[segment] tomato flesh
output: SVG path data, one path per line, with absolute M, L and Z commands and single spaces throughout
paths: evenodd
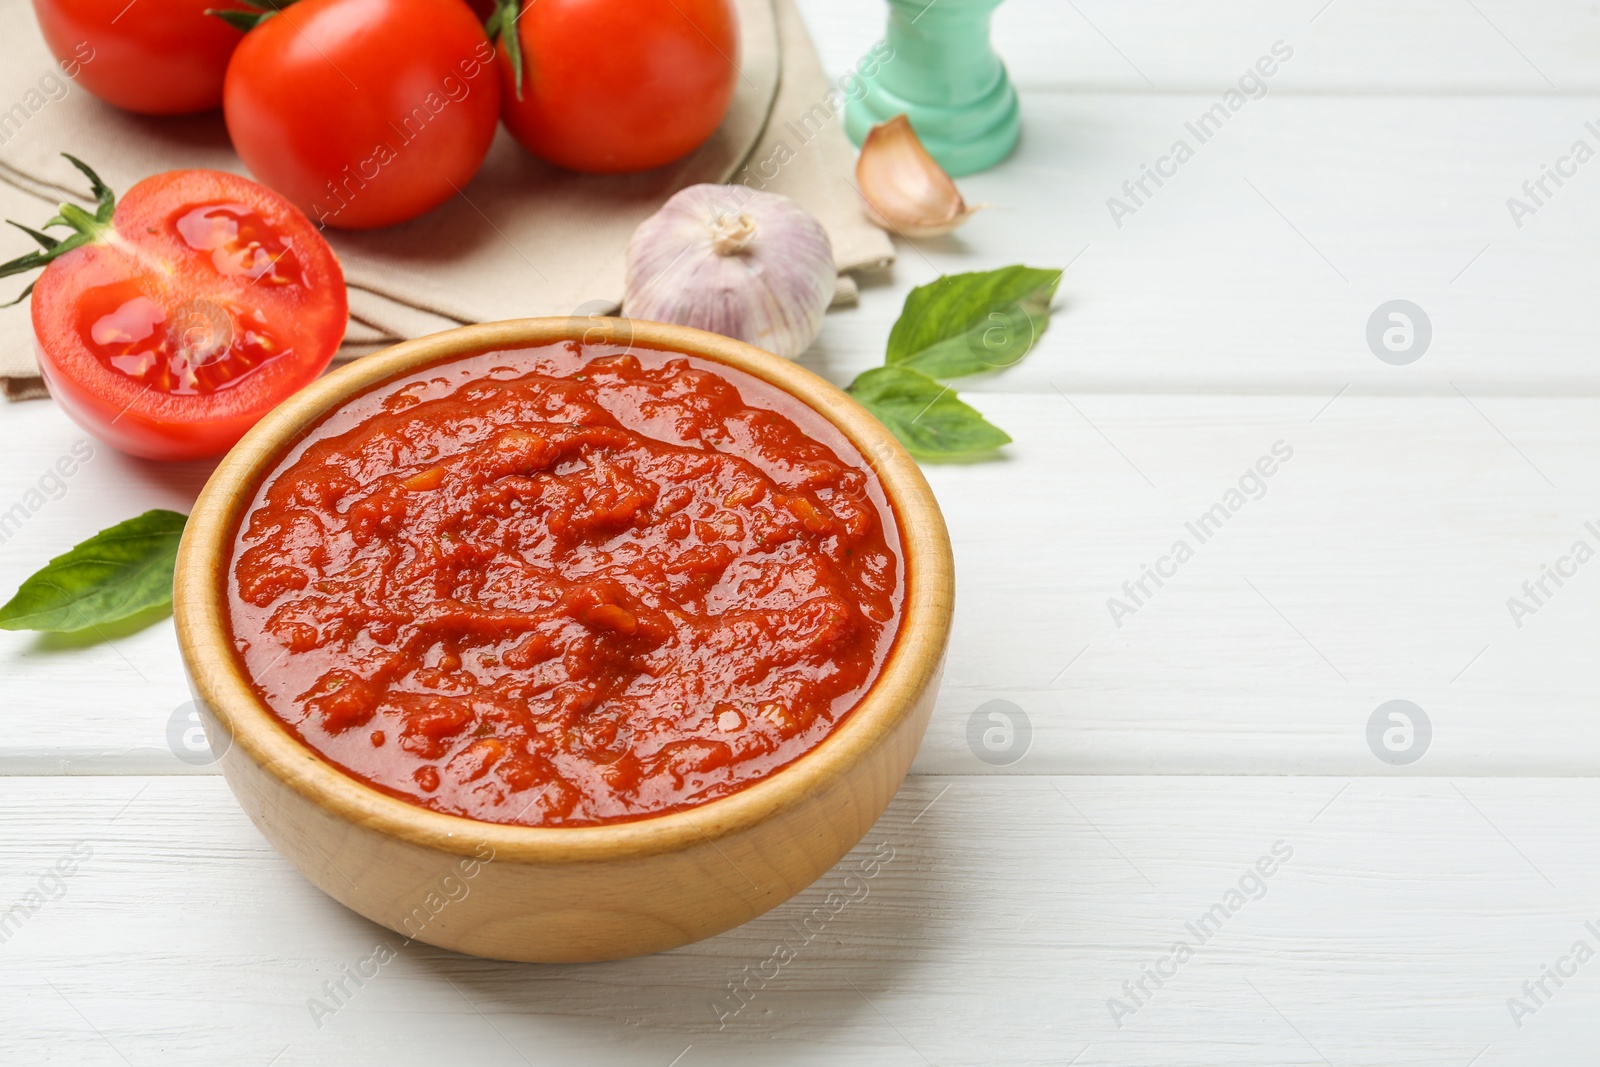
M 278 338 L 261 310 L 236 308 L 205 300 L 186 302 L 170 314 L 145 295 L 125 296 L 137 290 L 129 286 L 107 286 L 85 293 L 79 305 L 78 330 L 89 349 L 104 365 L 155 390 L 173 395 L 204 395 L 248 382 L 248 373 L 272 360 L 293 354 L 293 349 Z
M 106 365 L 157 390 L 176 395 L 202 395 L 246 382 L 251 371 L 271 360 L 293 355 L 293 348 L 270 323 L 263 312 L 226 299 L 193 298 L 168 311 L 140 292 L 138 282 L 131 281 L 85 291 L 78 304 L 78 331 L 91 351 Z M 264 217 L 242 203 L 223 203 L 194 206 L 176 217 L 173 224 L 184 243 L 197 252 L 208 253 L 213 267 L 223 276 L 249 278 L 253 287 L 305 286 L 305 277 L 292 247 Z
M 271 286 L 306 284 L 292 246 L 268 219 L 247 205 L 239 203 L 220 203 L 195 206 L 175 219 L 175 227 L 186 245 L 197 251 L 210 252 L 212 265 L 223 275 L 248 277 L 253 283 Z
M 130 454 L 163 459 L 197 458 L 225 451 L 267 411 L 325 369 L 343 334 L 348 309 L 341 272 L 330 248 L 300 212 L 270 190 L 235 175 L 209 171 L 181 171 L 157 176 L 133 187 L 115 210 L 113 236 L 67 253 L 47 268 L 34 292 L 32 313 L 42 372 L 61 406 L 95 435 Z

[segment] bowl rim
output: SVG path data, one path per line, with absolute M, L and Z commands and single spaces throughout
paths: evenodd
M 954 589 L 953 558 L 943 518 L 921 469 L 887 428 L 839 388 L 795 363 L 741 342 L 692 328 L 608 316 L 508 320 L 453 329 L 401 343 L 351 362 L 302 389 L 269 413 L 223 458 L 198 497 L 180 544 L 174 584 L 174 622 L 191 686 L 230 742 L 274 778 L 325 811 L 354 824 L 448 855 L 479 856 L 486 845 L 497 862 L 583 863 L 675 852 L 747 830 L 836 783 L 902 725 L 940 669 L 951 623 Z M 490 822 L 434 811 L 383 793 L 339 769 L 291 733 L 253 691 L 228 635 L 225 585 L 234 528 L 262 480 L 309 427 L 355 394 L 428 365 L 500 350 L 532 347 L 564 341 L 615 343 L 700 357 L 751 374 L 800 401 L 838 429 L 866 459 L 895 512 L 903 549 L 906 582 L 899 631 L 872 687 L 840 725 L 782 769 L 731 794 L 683 810 L 597 826 L 535 827 Z

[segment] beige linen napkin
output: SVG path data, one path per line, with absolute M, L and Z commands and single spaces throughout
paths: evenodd
M 533 315 L 597 314 L 617 309 L 623 290 L 623 251 L 634 228 L 676 190 L 700 182 L 737 181 L 791 197 L 816 215 L 830 235 L 841 276 L 835 303 L 852 302 L 856 290 L 846 271 L 887 266 L 894 254 L 887 236 L 864 219 L 851 179 L 855 153 L 842 130 L 842 95 L 829 84 L 792 0 L 736 0 L 741 26 L 741 74 L 729 114 L 713 138 L 684 161 L 645 174 L 614 176 L 577 175 L 548 166 L 530 155 L 501 130 L 481 172 L 460 196 L 421 219 L 374 232 L 325 231 L 343 263 L 350 292 L 351 319 L 340 357 L 360 356 L 392 342 L 467 323 Z M 182 166 L 246 171 L 229 145 L 220 114 L 160 120 L 118 112 L 71 83 L 51 61 L 26 0 L 0 0 L 0 216 L 35 225 L 62 199 L 86 202 L 81 177 L 58 153 L 67 150 L 89 162 L 120 191 L 149 174 Z M 0 384 L 10 399 L 42 395 L 26 302 L 0 312 Z M 18 232 L 16 242 L 0 235 L 0 259 L 27 251 L 28 241 Z M 0 281 L 0 300 L 11 294 Z

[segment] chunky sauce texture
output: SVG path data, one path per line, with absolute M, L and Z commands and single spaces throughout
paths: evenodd
M 265 479 L 237 535 L 227 586 L 235 645 L 261 698 L 309 746 L 367 784 L 430 809 L 495 822 L 542 826 L 594 825 L 676 810 L 732 793 L 791 762 L 826 736 L 866 694 L 893 642 L 905 583 L 895 516 L 863 457 L 822 416 L 754 377 L 690 357 L 577 343 L 471 357 L 369 390 L 326 418 Z

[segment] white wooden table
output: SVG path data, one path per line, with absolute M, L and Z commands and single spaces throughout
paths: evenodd
M 861 849 L 893 850 L 866 898 L 850 905 L 735 1013 L 729 991 L 843 875 L 840 871 L 748 926 L 670 954 L 604 965 L 544 967 L 485 962 L 414 945 L 320 1019 L 309 1002 L 393 935 L 348 913 L 302 881 L 241 816 L 220 778 L 171 754 L 168 721 L 187 698 L 169 622 L 92 646 L 0 633 L 0 910 L 42 885 L 55 896 L 0 944 L 0 1062 L 26 1064 L 721 1064 L 1438 1065 L 1593 1064 L 1600 1017 L 1600 736 L 1600 563 L 1560 564 L 1578 540 L 1600 548 L 1600 300 L 1600 161 L 1561 163 L 1578 139 L 1599 150 L 1600 10 L 1571 0 L 1240 0 L 1216 3 L 1008 0 L 995 30 L 1024 99 L 1025 140 L 1013 160 L 962 185 L 993 208 L 952 238 L 902 245 L 892 281 L 866 288 L 859 309 L 833 314 L 806 364 L 840 383 L 877 361 L 906 290 L 941 273 L 1006 265 L 1067 266 L 1057 321 L 1029 361 L 963 392 L 1017 439 L 1002 461 L 928 469 L 953 531 L 961 586 L 947 678 L 914 774 Z M 146 507 L 187 508 L 207 468 L 144 465 L 103 449 L 0 550 L 4 590 L 62 547 Z M 1294 53 L 1252 98 L 1118 226 L 1108 206 L 1235 82 L 1280 40 Z M 81 435 L 51 404 L 0 410 L 0 509 L 18 499 Z M 807 0 L 803 8 L 830 70 L 842 74 L 881 32 L 881 9 L 852 0 Z M 1380 361 L 1367 342 L 1368 317 L 1397 298 L 1424 309 L 1433 339 L 1413 364 Z M 1413 701 L 1432 727 L 1420 760 L 1389 763 L 1369 745 L 1368 719 L 1387 700 Z M 1026 716 L 1032 739 L 1008 766 L 967 742 L 974 712 L 998 699 Z M 1280 441 L 1293 456 L 1202 545 L 1185 530 Z M 1118 623 L 1106 604 L 1182 538 L 1196 551 Z M 1569 575 L 1518 620 L 1507 603 L 1558 563 Z M 1521 187 L 1548 167 L 1574 171 L 1533 203 Z M 44 873 L 65 858 L 78 872 L 58 884 Z M 1513 219 L 1509 196 L 1537 208 Z

